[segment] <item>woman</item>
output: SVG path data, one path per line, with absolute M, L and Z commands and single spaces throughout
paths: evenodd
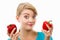
M 36 32 L 32 30 L 34 29 L 32 29 L 36 21 L 36 17 L 37 13 L 36 10 L 31 4 L 27 3 L 23 3 L 19 4 L 19 5 L 17 9 L 16 18 L 17 20 L 21 25 L 20 31 L 14 34 L 13 33 L 15 29 L 15 27 L 12 31 L 10 35 L 8 32 L 8 34 L 10 37 L 11 38 L 7 40 L 52 40 L 51 36 L 52 32 L 52 29 L 54 28 L 51 28 L 46 24 L 49 30 L 49 32 L 45 30 L 42 29 L 42 32 Z

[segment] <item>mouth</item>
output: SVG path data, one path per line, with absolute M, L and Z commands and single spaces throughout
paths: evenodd
M 29 26 L 33 26 L 33 24 L 28 24 Z

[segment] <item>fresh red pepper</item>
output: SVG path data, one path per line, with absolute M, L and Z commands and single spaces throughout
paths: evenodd
M 50 27 L 54 26 L 53 25 L 49 23 L 52 22 L 51 20 L 49 21 L 45 21 L 43 22 L 43 26 L 42 26 L 44 30 L 48 30 L 47 31 L 49 30 L 47 26 L 48 25 Z M 47 24 L 47 25 L 46 26 L 46 24 Z
M 11 24 L 7 26 L 8 31 L 9 35 L 13 29 L 16 28 L 13 34 L 15 34 L 17 30 L 17 28 L 15 24 Z

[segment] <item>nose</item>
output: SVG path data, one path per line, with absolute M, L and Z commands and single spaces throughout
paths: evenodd
M 29 18 L 29 22 L 32 23 L 34 22 L 34 19 L 33 18 Z

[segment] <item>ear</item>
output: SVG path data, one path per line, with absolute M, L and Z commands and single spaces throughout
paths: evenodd
M 16 16 L 17 21 L 19 22 L 19 16 Z
M 18 20 L 18 16 L 16 16 L 17 21 Z

